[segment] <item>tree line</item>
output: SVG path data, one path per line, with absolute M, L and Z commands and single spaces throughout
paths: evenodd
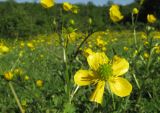
M 128 29 L 132 28 L 131 23 L 131 13 L 133 8 L 135 7 L 139 7 L 139 1 L 135 1 L 134 3 L 124 6 L 120 6 L 122 13 L 125 17 L 123 21 L 121 21 L 118 25 L 111 22 L 109 18 L 109 13 L 108 15 L 109 10 L 110 4 L 109 4 L 102 6 L 97 6 L 91 3 L 86 4 L 88 5 L 80 4 L 76 4 L 79 8 L 79 10 L 78 14 L 74 14 L 70 12 L 66 12 L 62 10 L 62 4 L 57 4 L 53 7 L 50 9 L 44 9 L 40 4 L 36 3 L 18 3 L 11 1 L 7 1 L 9 2 L 0 2 L 0 35 L 1 37 L 14 38 L 20 37 L 20 38 L 38 35 L 39 34 L 49 34 L 55 31 L 56 30 L 60 30 L 61 28 L 60 26 L 63 21 L 63 26 L 66 27 L 71 27 L 76 28 L 81 31 L 84 31 L 89 29 L 90 28 L 95 29 L 104 30 L 108 28 L 113 29 Z M 140 14 L 138 20 L 138 25 L 139 23 L 142 28 L 146 22 L 146 17 L 147 13 L 151 13 L 156 14 L 157 18 L 160 16 L 160 13 L 156 12 L 160 12 L 160 8 L 155 6 L 157 6 L 154 1 L 152 4 L 154 7 L 149 6 L 149 2 L 145 2 L 143 6 L 141 8 Z M 158 21 L 155 25 L 159 29 L 160 25 Z M 92 23 L 87 22 L 90 19 L 92 19 Z M 75 21 L 74 24 L 70 22 L 70 20 Z M 159 2 L 156 3 L 159 4 Z

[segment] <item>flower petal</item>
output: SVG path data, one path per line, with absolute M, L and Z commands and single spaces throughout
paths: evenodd
M 119 76 L 124 74 L 128 71 L 129 67 L 129 64 L 127 60 L 123 58 L 117 57 L 119 56 L 114 56 L 113 61 L 112 68 L 113 72 L 113 76 Z
M 105 54 L 106 53 L 100 52 L 98 53 L 94 53 L 89 55 L 87 58 L 88 63 L 92 70 L 93 69 L 95 71 L 100 67 L 98 66 L 106 63 L 108 63 L 109 59 L 108 58 Z
M 105 81 L 99 81 L 97 84 L 96 88 L 90 98 L 90 101 L 92 101 L 96 102 L 100 104 L 102 104 L 103 96 L 105 84 Z
M 92 71 L 86 70 L 78 70 L 74 76 L 74 80 L 77 85 L 81 86 L 88 85 L 96 81 L 96 77 L 93 73 Z
M 116 77 L 114 78 L 110 78 L 109 80 L 109 84 L 111 91 L 112 92 L 117 95 L 121 97 L 124 97 L 130 95 L 130 94 L 132 90 L 132 85 L 125 79 L 120 77 Z
M 40 0 L 41 5 L 45 8 L 49 8 L 53 6 L 54 6 L 54 1 L 52 0 Z

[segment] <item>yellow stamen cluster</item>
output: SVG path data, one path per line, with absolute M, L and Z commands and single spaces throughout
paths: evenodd
M 112 69 L 110 65 L 108 64 L 104 64 L 100 66 L 98 70 L 98 74 L 100 77 L 101 78 L 104 80 L 107 80 L 109 77 L 110 76 L 112 75 Z

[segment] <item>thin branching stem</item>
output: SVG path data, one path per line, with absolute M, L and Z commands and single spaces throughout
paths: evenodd
M 11 82 L 9 82 L 9 86 L 12 92 L 12 94 L 13 94 L 19 108 L 21 112 L 21 113 L 25 113 L 25 112 L 22 107 L 17 95 Z

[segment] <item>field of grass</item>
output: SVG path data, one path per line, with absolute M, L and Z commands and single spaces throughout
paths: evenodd
M 66 10 L 65 14 L 69 13 L 78 14 L 78 7 L 72 4 L 64 3 L 63 6 L 63 10 L 60 10 L 61 13 L 58 18 L 62 17 L 61 20 L 54 20 L 51 25 L 51 30 L 53 24 L 53 33 L 47 34 L 46 35 L 30 36 L 30 38 L 0 38 L 0 113 L 159 113 L 160 111 L 159 104 L 160 106 L 160 89 L 159 85 L 160 79 L 160 32 L 152 26 L 156 19 L 153 15 L 149 18 L 145 28 L 136 32 L 136 19 L 139 12 L 137 8 L 132 14 L 132 25 L 129 30 L 119 30 L 119 31 L 108 29 L 102 31 L 95 28 L 91 18 L 89 18 L 87 27 L 85 29 L 88 31 L 79 30 L 78 28 L 74 28 L 74 23 L 77 22 L 73 20 L 69 23 L 64 23 L 69 21 L 64 19 L 62 15 Z M 109 14 L 113 24 L 117 23 L 123 19 L 122 13 L 121 14 L 117 5 L 112 5 Z M 41 0 L 43 7 L 48 8 L 54 6 L 53 1 L 46 5 L 46 0 Z M 120 28 L 124 26 L 119 26 Z
M 79 113 L 83 112 L 90 113 L 98 113 L 102 112 L 105 113 L 107 112 L 122 113 L 126 112 L 157 113 L 160 111 L 159 106 L 160 102 L 159 94 L 160 90 L 159 85 L 160 64 L 159 50 L 157 49 L 153 51 L 150 51 L 154 53 L 147 53 L 150 55 L 145 57 L 144 53 L 145 51 L 150 52 L 148 47 L 152 45 L 146 44 L 145 34 L 140 32 L 137 33 L 138 39 L 138 46 L 142 48 L 138 53 L 134 47 L 134 37 L 132 31 L 115 32 L 117 31 L 108 31 L 104 32 L 97 32 L 91 35 L 81 48 L 78 54 L 75 59 L 71 62 L 69 61 L 72 56 L 68 56 L 74 52 L 79 44 L 76 44 L 84 39 L 80 37 L 73 42 L 69 42 L 68 47 L 68 53 L 67 57 L 69 68 L 69 77 L 67 81 L 65 71 L 65 65 L 63 61 L 63 48 L 59 45 L 58 41 L 58 37 L 56 33 L 52 35 L 48 36 L 38 36 L 33 38 L 29 40 L 21 40 L 17 39 L 13 40 L 7 40 L 1 39 L 1 45 L 8 47 L 10 49 L 5 53 L 1 52 L 0 59 L 0 75 L 1 73 L 0 82 L 0 109 L 0 113 L 18 113 L 19 109 L 11 89 L 12 85 L 17 95 L 23 109 L 28 113 L 59 113 L 63 112 L 68 113 Z M 69 100 L 69 96 L 72 91 L 75 87 L 73 79 L 74 75 L 77 70 L 81 68 L 83 69 L 87 68 L 87 64 L 86 59 L 84 52 L 85 48 L 91 48 L 95 51 L 103 51 L 111 58 L 116 54 L 129 60 L 130 68 L 128 72 L 125 77 L 132 83 L 133 89 L 130 96 L 123 98 L 118 97 L 114 95 L 111 96 L 108 91 L 105 90 L 103 104 L 101 105 L 89 102 L 89 97 L 93 89 L 93 86 L 87 87 L 80 87 L 74 96 L 71 103 Z M 104 50 L 97 44 L 97 37 L 105 42 Z M 7 80 L 4 74 L 10 71 L 13 75 L 13 78 Z M 159 39 L 154 38 L 152 43 L 159 44 Z M 86 35 L 81 33 L 76 33 L 76 35 Z M 147 68 L 148 64 L 150 66 Z

